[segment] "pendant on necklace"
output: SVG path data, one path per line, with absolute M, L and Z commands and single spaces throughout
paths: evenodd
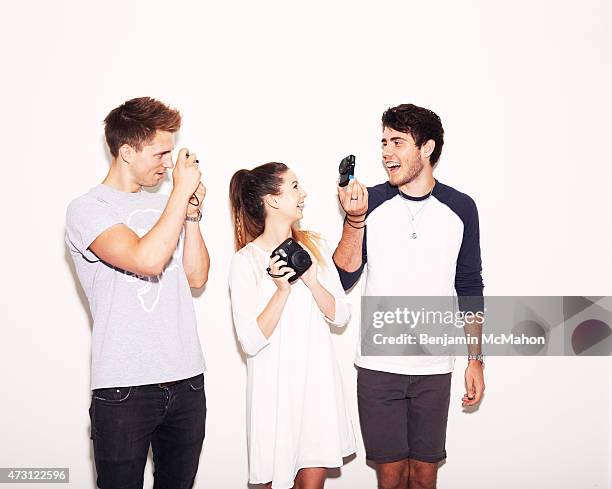
M 412 240 L 413 239 L 416 239 L 417 238 L 417 234 L 413 232 L 411 235 Z

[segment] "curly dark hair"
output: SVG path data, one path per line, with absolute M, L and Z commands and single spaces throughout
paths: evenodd
M 382 127 L 388 127 L 394 130 L 410 134 L 415 141 L 416 146 L 420 148 L 430 139 L 435 142 L 435 147 L 430 157 L 430 163 L 433 167 L 440 157 L 444 141 L 444 132 L 440 118 L 437 114 L 428 109 L 411 104 L 402 104 L 395 107 L 388 108 L 382 115 Z

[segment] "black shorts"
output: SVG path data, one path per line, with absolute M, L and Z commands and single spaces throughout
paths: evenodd
M 387 463 L 409 458 L 425 462 L 436 463 L 446 459 L 445 441 L 450 397 L 451 373 L 428 375 L 406 375 L 383 372 L 358 367 L 357 387 L 360 422 L 366 453 L 366 458 L 377 463 Z

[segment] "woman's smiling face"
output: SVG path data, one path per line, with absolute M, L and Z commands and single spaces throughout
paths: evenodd
M 286 219 L 292 223 L 299 220 L 303 217 L 304 198 L 308 195 L 300 186 L 296 175 L 290 168 L 282 174 L 282 183 L 280 187 L 280 193 L 277 195 L 271 195 L 267 196 L 269 204 L 278 211 L 277 215 Z

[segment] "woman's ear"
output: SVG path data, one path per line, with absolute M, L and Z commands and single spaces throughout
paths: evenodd
M 278 200 L 273 196 L 271 194 L 267 194 L 264 198 L 265 203 L 269 206 L 275 209 L 279 208 Z

